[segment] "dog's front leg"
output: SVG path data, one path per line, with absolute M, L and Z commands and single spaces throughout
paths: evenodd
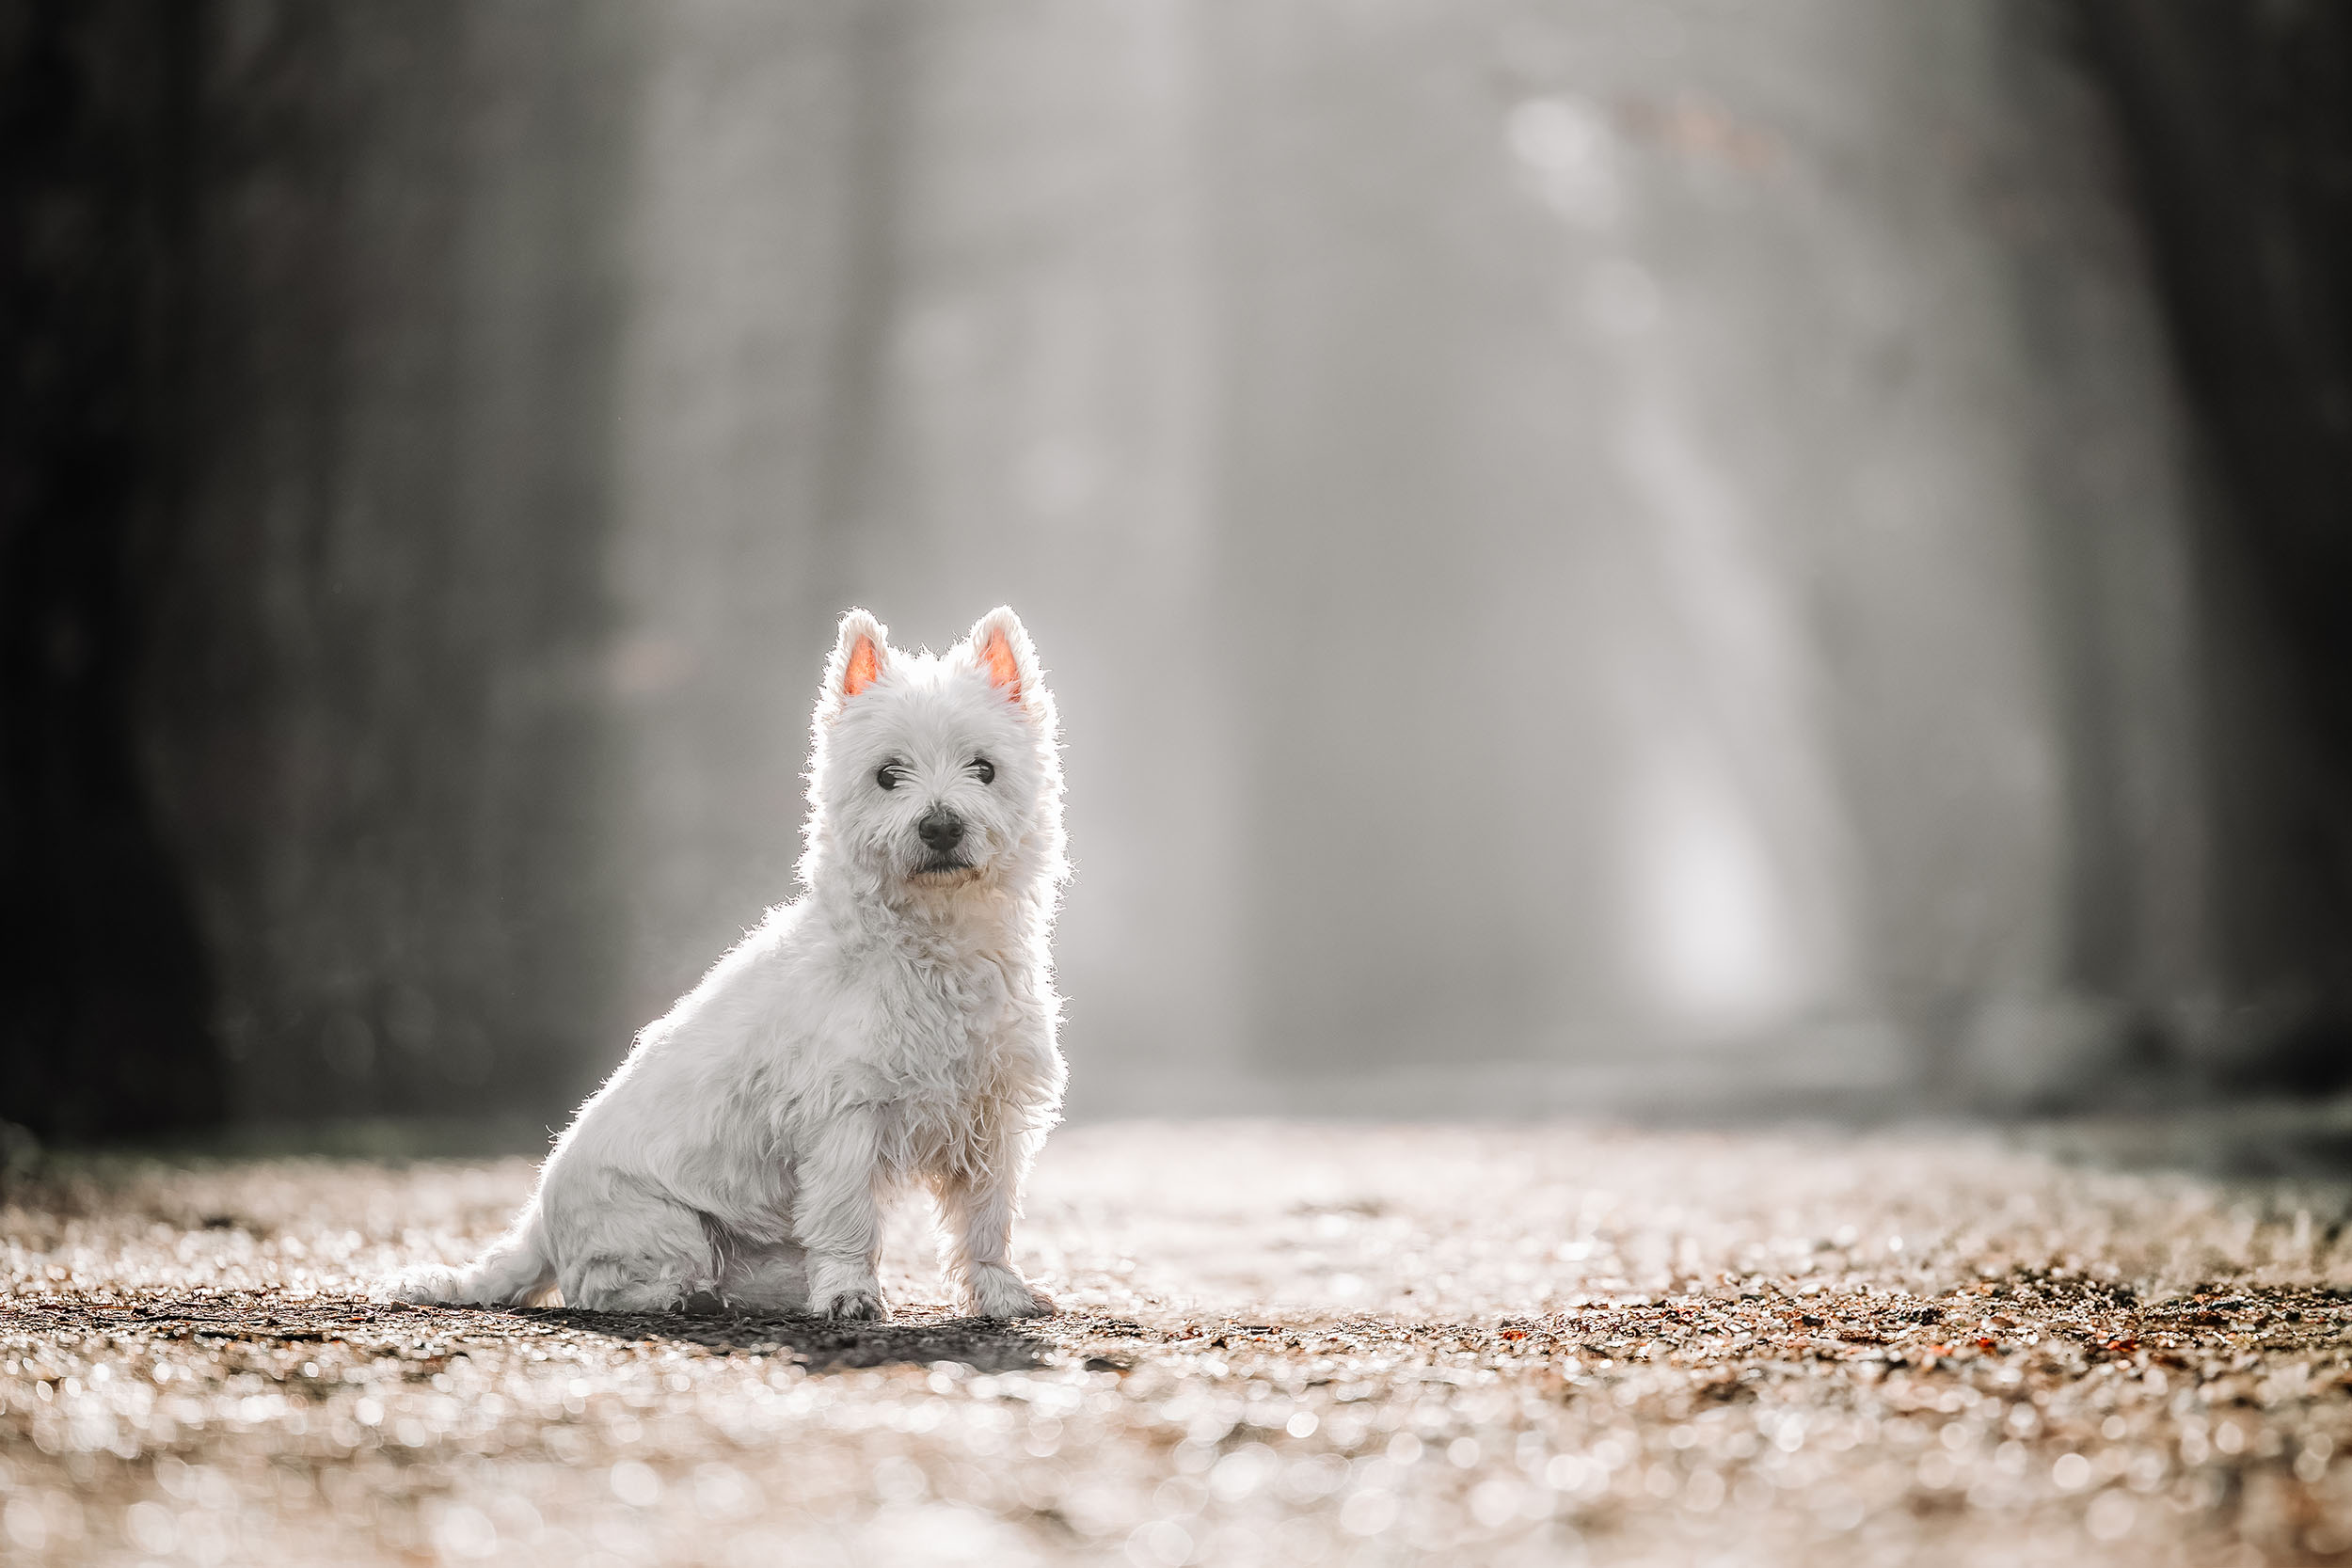
M 810 1307 L 834 1320 L 877 1321 L 888 1316 L 877 1275 L 881 1229 L 877 1184 L 878 1112 L 871 1106 L 852 1106 L 829 1118 L 799 1163 L 792 1221 L 795 1237 L 806 1249 Z
M 1018 1203 L 1019 1182 L 1027 1164 L 1027 1143 L 1020 1138 L 1005 1138 L 981 1170 L 954 1174 L 939 1181 L 937 1190 L 945 1226 L 947 1272 L 960 1287 L 966 1307 L 974 1315 L 995 1319 L 1047 1317 L 1057 1310 L 1050 1297 L 1031 1287 L 1009 1263 L 1009 1232 Z

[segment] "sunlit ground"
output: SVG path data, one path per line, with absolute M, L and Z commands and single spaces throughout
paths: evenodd
M 359 1298 L 365 1281 L 413 1259 L 459 1257 L 496 1232 L 528 1185 L 527 1164 L 374 1165 L 277 1161 L 198 1169 L 66 1167 L 9 1191 L 0 1348 L 0 1554 L 12 1563 L 780 1563 L 1853 1562 L 2249 1563 L 2329 1557 L 2352 1546 L 2350 1239 L 2335 1188 L 2069 1166 L 1987 1134 L 1613 1133 L 1585 1130 L 1130 1124 L 1065 1129 L 1040 1165 L 1022 1249 L 1066 1315 L 1034 1329 L 952 1323 L 911 1219 L 888 1263 L 898 1323 L 865 1332 L 809 1323 L 390 1308 Z

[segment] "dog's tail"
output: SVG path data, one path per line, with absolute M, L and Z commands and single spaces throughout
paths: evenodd
M 404 1273 L 391 1284 L 390 1299 L 410 1303 L 498 1306 L 530 1305 L 555 1282 L 555 1269 L 544 1247 L 545 1227 L 536 1197 L 520 1213 L 512 1228 L 471 1264 L 462 1268 L 424 1264 Z

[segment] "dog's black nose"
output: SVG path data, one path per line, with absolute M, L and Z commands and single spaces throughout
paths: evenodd
M 934 808 L 917 823 L 917 832 L 926 846 L 935 853 L 944 855 L 953 851 L 960 844 L 965 833 L 965 828 L 961 818 L 944 808 Z

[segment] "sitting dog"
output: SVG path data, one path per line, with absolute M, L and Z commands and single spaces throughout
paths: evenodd
M 946 1229 L 943 1259 L 968 1313 L 997 1319 L 1051 1315 L 1054 1306 L 1010 1265 L 1009 1243 L 1026 1165 L 1057 1115 L 1064 1081 L 1047 941 L 1065 865 L 1056 708 L 1021 621 L 1000 607 L 946 656 L 891 650 L 884 628 L 862 610 L 844 616 L 815 710 L 801 899 L 776 908 L 662 1018 L 643 1031 L 628 1057 L 552 1147 L 532 1196 L 509 1232 L 470 1267 L 412 1270 L 393 1291 L 405 1301 L 519 1305 L 548 1300 L 551 1286 L 568 1307 L 622 1311 L 738 1309 L 876 1321 L 888 1313 L 877 1277 L 882 1202 L 910 1183 L 931 1187 Z

